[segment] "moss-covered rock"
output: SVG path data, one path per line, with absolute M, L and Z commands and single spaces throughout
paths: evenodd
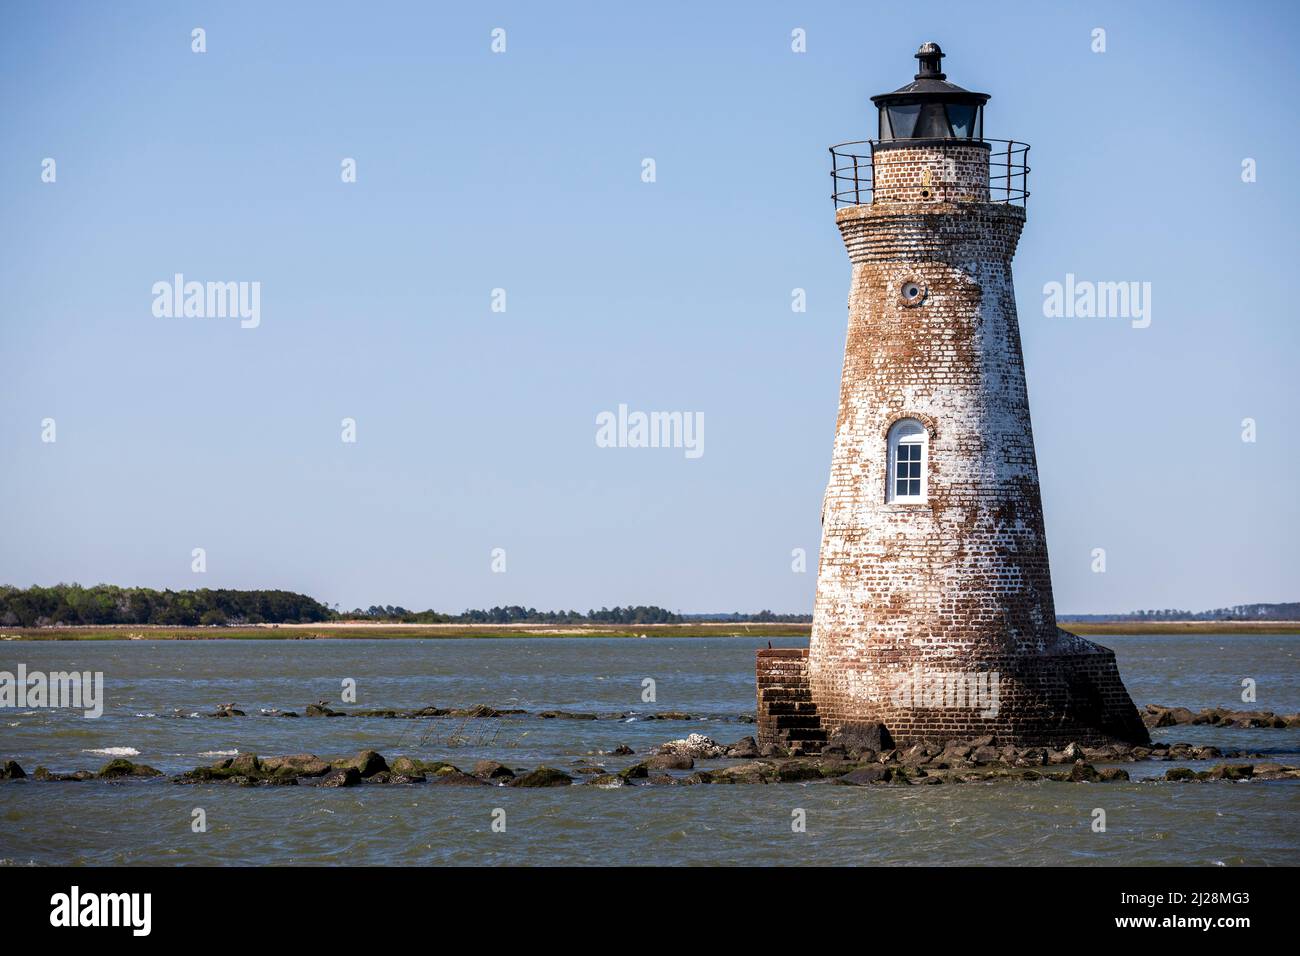
M 102 779 L 117 779 L 131 777 L 149 778 L 162 776 L 162 772 L 150 766 L 142 764 L 136 764 L 123 758 L 117 758 L 105 764 L 98 773 L 98 777 Z
M 675 753 L 665 753 L 651 756 L 645 759 L 643 766 L 649 770 L 688 770 L 694 768 L 694 760 L 691 756 Z
M 56 773 L 43 766 L 38 766 L 33 773 L 32 778 L 37 781 L 63 781 L 78 782 L 90 779 L 94 779 L 96 775 L 92 771 L 80 770 L 69 773 Z
M 253 753 L 238 754 L 230 761 L 228 768 L 233 774 L 254 777 L 259 777 L 262 773 L 261 764 L 257 755 Z
M 446 712 L 448 716 L 477 719 L 500 718 L 504 712 L 484 704 L 480 704 L 469 708 L 459 708 L 451 709 Z
M 879 765 L 861 767 L 837 778 L 835 782 L 846 785 L 861 786 L 882 784 L 890 782 L 896 770 L 901 768 L 893 768 Z
M 350 767 L 356 769 L 361 778 L 365 778 L 389 770 L 386 760 L 381 754 L 372 750 L 364 750 L 349 758 L 333 761 L 332 766 L 337 769 Z
M 783 782 L 797 782 L 818 779 L 822 779 L 823 774 L 819 766 L 802 763 L 794 763 L 779 767 L 777 771 L 777 779 Z
M 753 759 L 759 756 L 758 746 L 753 736 L 747 736 L 742 738 L 735 743 L 727 746 L 725 756 L 729 758 L 740 759 Z
M 260 758 L 260 770 L 264 773 L 280 778 L 306 776 L 311 777 L 323 775 L 331 769 L 330 764 L 313 754 L 294 754 L 294 755 Z
M 488 782 L 470 774 L 465 773 L 454 767 L 447 767 L 430 777 L 429 781 L 432 785 L 443 786 L 489 786 Z
M 324 788 L 339 788 L 359 785 L 363 781 L 356 767 L 348 766 L 332 770 L 322 777 L 314 778 L 317 786 Z
M 761 761 L 752 761 L 747 763 L 720 769 L 711 772 L 710 782 L 716 784 L 764 784 L 776 780 L 777 772 L 775 765 Z
M 510 786 L 535 788 L 540 787 L 553 787 L 568 786 L 573 783 L 573 779 L 567 774 L 557 769 L 544 766 L 540 766 L 533 771 L 511 780 Z
M 472 775 L 483 779 L 498 780 L 508 780 L 515 776 L 514 771 L 505 765 L 493 760 L 480 760 L 473 766 Z
M 412 758 L 405 756 L 399 756 L 392 761 L 389 765 L 391 771 L 395 774 L 406 776 L 415 776 L 424 777 L 425 774 L 419 762 Z
M 1207 774 L 1209 779 L 1224 780 L 1247 780 L 1253 777 L 1254 767 L 1250 764 L 1240 764 L 1236 765 L 1226 764 L 1220 764 L 1210 769 Z
M 1099 782 L 1101 777 L 1097 770 L 1091 765 L 1081 760 L 1076 760 L 1073 765 L 1068 775 L 1065 779 L 1069 782 Z
M 172 782 L 179 784 L 193 784 L 227 782 L 233 775 L 226 768 L 214 767 L 198 767 L 172 777 Z

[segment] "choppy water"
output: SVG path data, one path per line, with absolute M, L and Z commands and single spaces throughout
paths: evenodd
M 1133 783 L 1103 785 L 1008 783 L 910 788 L 854 788 L 825 783 L 760 786 L 512 789 L 405 786 L 340 789 L 177 786 L 164 781 L 0 784 L 0 863 L 437 864 L 655 863 L 660 864 L 1296 864 L 1300 859 L 1300 782 L 1188 784 L 1140 783 L 1175 764 L 1130 764 Z M 737 717 L 754 712 L 753 652 L 766 639 L 602 639 L 0 643 L 0 669 L 103 671 L 107 701 L 103 718 L 88 721 L 75 712 L 0 710 L 0 759 L 14 758 L 28 771 L 98 769 L 116 749 L 168 773 L 215 761 L 222 752 L 349 754 L 361 749 L 452 761 L 464 769 L 485 756 L 517 767 L 570 766 L 624 742 L 638 752 L 696 731 L 728 743 L 754 731 Z M 1300 637 L 1210 636 L 1107 637 L 1136 702 L 1300 711 Z M 192 717 L 232 701 L 252 716 L 262 707 L 301 710 L 322 697 L 343 709 L 471 706 L 599 712 L 685 711 L 699 717 L 689 722 L 543 720 L 526 716 L 499 721 Z M 1300 762 L 1300 730 L 1224 730 L 1184 727 L 1159 730 L 1155 737 L 1258 751 L 1287 763 Z M 343 678 L 357 681 L 357 704 L 338 703 Z M 1258 703 L 1240 703 L 1240 680 L 1257 681 Z M 195 807 L 207 813 L 208 833 L 190 831 Z M 1106 810 L 1107 833 L 1092 832 L 1093 809 Z M 807 833 L 791 832 L 794 810 L 806 811 Z M 655 680 L 656 702 L 642 702 L 643 679 Z M 491 830 L 495 809 L 505 810 L 506 832 Z M 595 758 L 616 769 L 639 758 Z

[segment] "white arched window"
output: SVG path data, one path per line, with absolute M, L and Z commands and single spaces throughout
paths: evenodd
M 888 434 L 888 474 L 886 494 L 886 502 L 909 503 L 924 503 L 927 495 L 928 435 L 925 425 L 914 419 L 901 419 L 891 427 Z

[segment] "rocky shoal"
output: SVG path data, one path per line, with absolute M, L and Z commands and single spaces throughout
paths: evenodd
M 729 715 L 701 715 L 678 711 L 667 711 L 650 713 L 624 712 L 580 712 L 560 710 L 529 711 L 517 708 L 498 708 L 483 704 L 466 707 L 444 708 L 433 706 L 410 709 L 373 708 L 348 710 L 335 709 L 323 701 L 305 706 L 301 712 L 276 708 L 262 708 L 251 714 L 233 705 L 222 705 L 212 712 L 193 715 L 214 718 L 232 718 L 252 716 L 295 718 L 303 717 L 413 719 L 441 718 L 492 719 L 529 717 L 533 718 L 588 721 L 597 720 L 680 721 L 703 720 L 755 723 L 753 714 Z
M 212 712 L 196 714 L 201 717 L 224 718 L 259 716 L 294 718 L 304 717 L 414 719 L 442 718 L 481 719 L 526 718 L 591 721 L 597 720 L 678 721 L 703 720 L 755 723 L 754 714 L 720 715 L 702 715 L 679 711 L 640 713 L 630 711 L 612 712 L 590 712 L 555 710 L 532 711 L 518 708 L 499 708 L 480 703 L 469 707 L 439 707 L 431 705 L 413 709 L 369 708 L 342 710 L 321 701 L 307 706 L 300 711 L 275 708 L 261 708 L 251 714 L 231 704 L 219 706 Z M 1195 712 L 1185 707 L 1147 704 L 1142 713 L 1143 722 L 1151 728 L 1186 725 L 1202 725 L 1223 728 L 1268 729 L 1300 728 L 1300 714 L 1279 714 L 1265 710 L 1237 711 L 1216 707 Z
M 751 736 L 726 746 L 698 733 L 667 743 L 631 764 L 614 771 L 602 758 L 634 756 L 626 745 L 576 761 L 571 773 L 554 767 L 514 768 L 493 760 L 479 760 L 468 772 L 447 761 L 400 756 L 390 760 L 370 749 L 350 757 L 327 760 L 311 754 L 261 757 L 246 753 L 170 777 L 175 784 L 223 784 L 245 786 L 312 786 L 328 788 L 367 785 L 426 784 L 460 786 L 504 786 L 525 788 L 570 786 L 583 779 L 587 785 L 605 788 L 648 785 L 757 784 L 825 781 L 851 785 L 932 785 L 998 781 L 1113 782 L 1131 779 L 1121 767 L 1098 767 L 1094 764 L 1135 762 L 1148 760 L 1185 761 L 1263 757 L 1179 743 L 1137 747 L 1115 745 L 1089 749 L 1073 743 L 1063 748 L 993 746 L 991 738 L 921 744 L 879 752 L 866 748 L 850 752 L 833 744 L 818 756 L 790 756 L 776 747 L 759 750 Z M 1183 767 L 1169 769 L 1162 779 L 1173 782 L 1215 780 L 1241 781 L 1300 779 L 1300 768 L 1274 763 L 1222 763 L 1202 772 Z M 118 757 L 96 772 L 55 773 L 38 766 L 30 779 L 37 781 L 129 780 L 166 777 L 156 769 Z M 0 780 L 22 780 L 28 775 L 14 760 L 0 762 Z M 727 766 L 696 769 L 695 760 L 736 761 Z
M 1172 707 L 1154 704 L 1147 704 L 1142 714 L 1143 721 L 1149 729 L 1183 725 L 1202 725 L 1251 729 L 1271 728 L 1278 729 L 1300 727 L 1300 714 L 1279 715 L 1271 711 L 1234 711 L 1223 708 L 1205 708 L 1196 713 L 1185 707 Z

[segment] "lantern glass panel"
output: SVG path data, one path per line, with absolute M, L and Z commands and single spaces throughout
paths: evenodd
M 953 137 L 967 139 L 972 138 L 974 132 L 977 107 L 973 105 L 947 104 L 947 110 L 948 118 Z
M 891 106 L 888 110 L 890 123 L 892 130 L 891 138 L 905 139 L 912 138 L 920 110 L 920 104 Z

